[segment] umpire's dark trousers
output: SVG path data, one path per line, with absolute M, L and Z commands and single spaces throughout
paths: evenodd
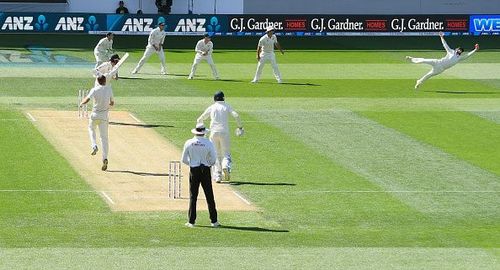
M 204 191 L 206 198 L 209 212 L 211 223 L 217 222 L 217 214 L 213 191 L 211 178 L 210 167 L 202 165 L 198 167 L 191 167 L 189 179 L 190 183 L 190 204 L 188 213 L 189 223 L 195 224 L 196 214 L 197 196 L 198 198 L 200 183 Z

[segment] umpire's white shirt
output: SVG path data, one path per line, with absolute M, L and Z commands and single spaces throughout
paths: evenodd
M 87 97 L 94 100 L 93 101 L 92 118 L 95 119 L 108 120 L 108 113 L 111 106 L 109 102 L 113 99 L 113 95 L 112 88 L 108 85 L 104 86 L 100 85 L 99 86 L 92 88 Z
M 205 43 L 204 39 L 202 39 L 198 41 L 196 45 L 195 50 L 197 54 L 197 56 L 201 56 L 200 57 L 211 55 L 213 50 L 213 45 L 212 41 L 210 41 L 207 43 Z M 204 52 L 208 53 L 206 54 L 208 55 L 203 55 Z
M 258 46 L 262 48 L 261 52 L 264 53 L 274 53 L 274 47 L 277 42 L 277 38 L 274 34 L 270 37 L 266 34 L 260 38 L 258 44 Z
M 210 167 L 214 165 L 216 160 L 216 154 L 215 149 L 211 141 L 205 137 L 199 136 L 195 136 L 194 138 L 187 140 L 184 146 L 182 155 L 182 159 L 183 163 L 191 167 L 198 167 L 203 164 L 204 165 Z
M 105 54 L 109 51 L 107 50 L 112 50 L 113 40 L 110 40 L 106 37 L 100 40 L 94 49 L 94 53 L 98 53 Z
M 158 27 L 154 29 L 153 29 L 150 34 L 148 40 L 148 46 L 146 47 L 155 47 L 152 45 L 158 46 L 164 43 L 164 39 L 166 34 L 165 31 L 161 31 L 159 27 Z
M 230 114 L 235 118 L 239 127 L 241 127 L 241 121 L 237 112 L 233 110 L 231 106 L 223 101 L 216 101 L 215 103 L 208 107 L 205 111 L 197 120 L 198 123 L 201 123 L 209 117 L 211 117 L 210 129 L 212 133 L 220 132 L 229 133 L 229 128 L 228 119 Z

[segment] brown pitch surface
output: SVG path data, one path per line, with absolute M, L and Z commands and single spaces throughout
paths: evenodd
M 101 171 L 102 158 L 100 150 L 95 157 L 90 155 L 91 150 L 89 137 L 87 129 L 88 119 L 79 119 L 76 111 L 60 111 L 37 110 L 27 112 L 35 118 L 34 124 L 51 144 L 68 160 L 71 165 L 98 193 L 113 211 L 187 211 L 189 199 L 188 167 L 183 165 L 182 170 L 182 194 L 180 199 L 168 199 L 168 162 L 172 160 L 180 160 L 181 151 L 153 129 L 146 126 L 135 118 L 130 113 L 123 111 L 110 111 L 109 140 L 110 147 L 108 172 Z M 228 184 L 219 184 L 214 183 L 213 187 L 218 211 L 255 211 L 256 207 L 246 202 Z M 203 210 L 207 209 L 201 186 L 198 201 L 198 209 Z M 186 139 L 190 136 L 187 130 Z

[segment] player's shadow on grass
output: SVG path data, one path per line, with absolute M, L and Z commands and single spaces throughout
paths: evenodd
M 249 185 L 266 186 L 293 186 L 297 185 L 293 183 L 275 182 L 252 182 L 234 181 L 230 181 L 232 182 L 228 182 L 228 184 L 233 185 Z
M 141 172 L 126 170 L 107 170 L 107 172 L 114 173 L 123 173 L 136 175 L 141 176 L 159 176 L 157 177 L 169 176 L 169 174 L 167 173 L 155 173 L 145 172 Z
M 275 82 L 260 82 L 257 84 L 270 84 L 285 85 L 302 86 L 321 86 L 320 84 L 308 83 L 301 83 L 287 82 L 283 82 L 279 84 Z
M 216 229 L 222 229 L 235 230 L 244 231 L 263 232 L 272 232 L 283 233 L 287 233 L 290 231 L 288 230 L 268 229 L 267 228 L 255 227 L 243 227 L 233 226 L 222 225 Z M 199 225 L 196 227 L 211 228 L 213 228 L 211 226 Z
M 118 80 L 122 80 L 120 79 L 127 80 L 151 80 L 151 78 L 135 77 L 119 77 Z
M 206 78 L 197 78 L 193 80 L 201 81 L 205 81 L 220 82 L 235 82 L 242 83 L 240 82 L 245 82 L 247 81 L 232 79 L 220 79 L 218 80 Z
M 164 127 L 171 128 L 175 126 L 168 125 L 150 124 L 140 124 L 132 123 L 114 122 L 109 122 L 109 125 L 124 126 L 130 126 L 146 128 L 153 128 Z
M 434 91 L 424 91 L 426 92 L 430 92 L 442 94 L 446 94 L 465 95 L 472 95 L 476 94 L 481 95 L 485 95 L 500 94 L 500 92 L 486 91 L 480 92 L 482 91 L 477 92 L 471 91 L 457 91 L 441 90 L 438 90 Z

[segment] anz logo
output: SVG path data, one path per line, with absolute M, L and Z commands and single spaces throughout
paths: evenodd
M 206 30 L 204 26 L 206 22 L 206 18 L 195 18 L 189 19 L 190 18 L 183 19 L 185 18 L 181 19 L 180 19 L 174 31 L 177 32 L 206 32 Z
M 85 18 L 83 17 L 61 17 L 57 23 L 56 28 L 55 26 L 55 31 L 84 31 L 84 24 Z
M 15 30 L 32 31 L 34 30 L 34 26 L 32 25 L 34 18 L 31 16 L 8 16 L 5 20 L 1 28 L 1 30 Z M 45 18 L 42 14 L 41 16 L 40 14 L 39 19 L 40 21 L 40 17 L 43 17 L 43 22 L 45 25 Z
M 153 30 L 154 26 L 153 27 L 154 19 L 152 18 L 128 18 L 125 22 L 121 30 L 121 31 L 138 32 L 147 32 Z

